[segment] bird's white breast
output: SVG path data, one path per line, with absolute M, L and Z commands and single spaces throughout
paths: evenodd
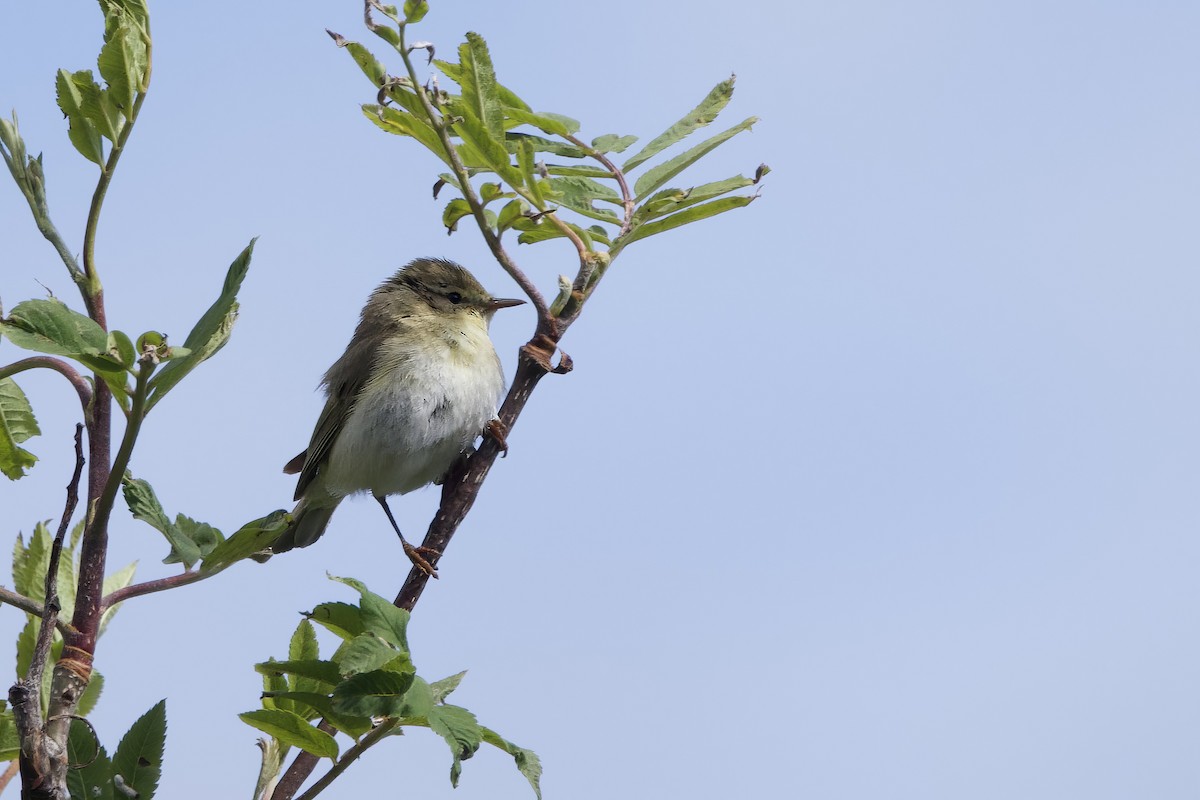
M 326 475 L 326 489 L 335 494 L 347 494 L 366 489 L 379 496 L 406 493 L 438 480 L 495 415 L 497 402 L 503 389 L 503 373 L 481 317 L 464 315 L 464 319 L 439 321 L 437 330 L 417 344 L 408 337 L 396 337 L 384 344 L 373 377 L 361 391 L 354 408 L 332 448 Z

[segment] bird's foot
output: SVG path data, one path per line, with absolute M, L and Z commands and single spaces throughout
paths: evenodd
M 434 548 L 419 546 L 414 546 L 402 540 L 403 549 L 406 555 L 416 568 L 431 578 L 438 579 L 438 574 L 436 569 L 429 559 L 431 558 L 435 560 L 443 554 Z
M 489 421 L 485 427 L 485 433 L 490 436 L 496 441 L 501 453 L 501 457 L 506 457 L 509 448 L 506 439 L 508 432 L 507 426 L 498 418 L 494 418 Z

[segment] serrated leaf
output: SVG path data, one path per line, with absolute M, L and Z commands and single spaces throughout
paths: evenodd
M 622 152 L 637 141 L 638 137 L 634 135 L 621 136 L 616 134 L 606 134 L 595 138 L 591 143 L 592 148 L 602 153 L 606 153 L 613 152 L 618 153 Z
M 128 118 L 136 97 L 141 91 L 144 75 L 148 65 L 148 51 L 136 23 L 125 14 L 120 14 L 115 29 L 111 32 L 99 55 L 98 64 L 100 73 L 106 82 L 113 102 Z
M 671 159 L 651 169 L 639 178 L 634 187 L 634 191 L 639 201 L 644 197 L 662 186 L 668 181 L 712 150 L 738 133 L 749 129 L 758 121 L 758 117 L 751 117 Z
M 79 720 L 71 720 L 67 744 L 67 760 L 71 767 L 66 776 L 69 793 L 74 800 L 113 800 L 112 776 L 113 772 L 112 764 L 105 750 L 96 739 L 93 731 Z
M 384 67 L 365 46 L 357 42 L 347 41 L 341 45 L 351 56 L 360 69 L 372 82 L 377 87 L 381 85 L 387 73 Z
M 224 537 L 221 531 L 210 525 L 194 520 L 184 514 L 177 514 L 174 527 L 195 544 L 199 550 L 202 559 L 213 551 L 220 543 L 224 541 Z
M 149 386 L 150 392 L 146 407 L 147 412 L 172 388 L 190 372 L 221 349 L 228 340 L 238 313 L 237 294 L 248 271 L 257 237 L 234 259 L 227 272 L 220 295 L 194 326 L 184 343 L 183 347 L 190 351 L 190 355 L 170 360 L 151 380 Z
M 12 712 L 6 709 L 0 712 L 0 762 L 15 760 L 19 756 L 20 748 L 20 742 Z
M 201 558 L 201 551 L 198 545 L 168 519 L 150 484 L 142 479 L 133 479 L 127 473 L 122 482 L 123 496 L 134 518 L 144 521 L 164 535 L 171 547 L 171 551 L 162 563 L 171 563 L 182 562 L 188 569 Z
M 374 727 L 370 717 L 358 717 L 339 714 L 333 709 L 332 700 L 328 695 L 312 692 L 297 692 L 280 693 L 275 699 L 288 698 L 299 708 L 298 714 L 309 719 L 323 717 L 338 730 L 356 739 Z
M 469 203 L 463 198 L 455 198 L 448 203 L 443 212 L 442 222 L 447 229 L 447 234 L 456 230 L 458 222 L 464 217 L 470 216 L 472 213 Z
M 466 674 L 466 669 L 456 674 L 434 682 L 430 686 L 434 703 L 442 703 L 461 683 Z
M 338 746 L 332 736 L 318 729 L 302 717 L 294 713 L 275 709 L 262 709 L 239 714 L 240 719 L 253 727 L 266 733 L 286 744 L 297 747 L 316 756 L 337 760 Z
M 626 236 L 619 240 L 622 247 L 635 241 L 737 208 L 745 207 L 755 200 L 757 196 L 739 196 L 741 197 L 724 198 L 700 205 L 693 206 L 665 218 L 637 226 Z
M 546 164 L 546 170 L 550 176 L 558 176 L 586 177 L 604 179 L 613 179 L 614 177 L 610 171 L 602 168 L 582 165 L 578 166 L 551 164 Z
M 739 175 L 728 179 L 701 185 L 686 190 L 676 189 L 668 189 L 660 191 L 649 197 L 635 211 L 633 219 L 635 225 L 682 209 L 686 207 L 710 200 L 726 193 L 756 184 L 756 180 Z
M 385 641 L 371 633 L 364 633 L 347 642 L 340 648 L 334 658 L 342 675 L 347 677 L 357 674 L 378 670 L 397 656 L 397 651 Z
M 11 378 L 2 378 L 0 382 L 0 471 L 11 480 L 20 479 L 37 462 L 37 457 L 18 445 L 41 432 L 31 406 L 23 392 Z
M 463 102 L 469 107 L 475 118 L 481 122 L 488 137 L 497 141 L 501 140 L 504 132 L 503 117 L 493 65 L 484 39 L 476 32 L 467 32 L 466 42 L 459 46 L 460 64 L 462 68 L 459 78 Z
M 287 677 L 282 673 L 265 670 L 261 672 L 263 679 L 263 694 L 261 700 L 263 707 L 267 709 L 279 709 L 297 713 L 294 703 L 288 698 L 281 698 L 277 696 L 289 692 L 289 682 Z M 276 662 L 272 660 L 265 663 L 267 667 Z
M 506 740 L 493 730 L 480 725 L 483 741 L 492 745 L 513 756 L 518 769 L 528 780 L 535 793 L 537 800 L 541 800 L 540 780 L 542 769 L 539 757 L 533 751 L 522 748 Z
M 216 572 L 263 551 L 276 541 L 287 529 L 289 516 L 285 510 L 276 510 L 265 516 L 247 523 L 232 535 L 212 549 L 204 558 L 199 571 L 206 573 Z
M 56 300 L 36 299 L 22 302 L 12 309 L 0 328 L 6 337 L 16 345 L 25 349 L 77 358 L 82 355 L 107 355 L 107 334 L 97 323 Z
M 132 788 L 142 800 L 152 798 L 157 788 L 160 777 L 166 734 L 165 700 L 162 700 L 136 721 L 122 739 L 115 752 L 112 765 L 113 775 L 122 777 L 126 786 Z
M 415 675 L 378 670 L 353 676 L 338 684 L 332 693 L 333 708 L 338 713 L 351 716 L 368 717 L 406 716 L 405 694 L 413 684 Z
M 616 213 L 609 209 L 598 209 L 593 204 L 594 199 L 617 204 L 621 203 L 620 197 L 615 190 L 590 178 L 578 177 L 553 177 L 548 180 L 548 185 L 557 195 L 554 199 L 562 205 L 585 216 L 602 221 L 619 224 L 620 219 Z
M 498 175 L 509 185 L 515 188 L 521 187 L 524 183 L 521 173 L 512 166 L 510 156 L 503 143 L 503 132 L 494 138 L 470 108 L 459 104 L 452 104 L 455 120 L 451 127 L 455 135 L 462 139 L 462 154 L 468 165 L 485 167 Z M 475 163 L 475 157 L 479 158 L 479 164 Z
M 372 104 L 366 104 L 361 107 L 364 115 L 381 129 L 391 134 L 410 136 L 418 141 L 448 165 L 449 163 L 443 149 L 443 145 L 438 135 L 431 126 L 418 116 L 392 107 L 382 107 Z
M 13 564 L 13 573 L 14 587 L 18 593 L 42 603 L 45 598 L 45 577 L 48 567 L 51 547 L 53 539 L 45 522 L 37 522 L 27 544 L 24 543 L 23 537 L 18 536 L 14 547 Z
M 523 199 L 515 199 L 505 204 L 497 218 L 497 230 L 501 232 L 511 227 L 514 221 L 523 215 L 528 209 L 528 205 Z
M 361 609 L 356 606 L 339 602 L 328 602 L 320 604 L 306 614 L 307 618 L 329 630 L 343 639 L 348 640 L 364 632 L 365 628 Z
M 359 582 L 348 579 L 334 578 L 358 589 L 360 593 L 360 606 L 365 632 L 373 633 L 406 654 L 410 653 L 406 631 L 410 616 L 409 612 L 397 607 L 386 599 L 371 592 Z
M 451 773 L 451 785 L 457 788 L 458 778 L 461 772 L 461 761 L 472 757 L 481 745 L 483 733 L 474 714 L 462 707 L 451 705 L 441 705 L 431 708 L 427 718 L 431 729 L 445 740 L 450 748 L 453 758 Z
M 338 664 L 333 661 L 314 659 L 271 661 L 255 664 L 254 669 L 261 674 L 267 675 L 274 674 L 284 674 L 307 678 L 326 686 L 332 687 L 338 684 L 342 679 Z
M 565 157 L 583 159 L 588 155 L 581 149 L 572 144 L 565 142 L 560 142 L 536 135 L 527 133 L 510 131 L 505 134 L 505 148 L 515 154 L 524 142 L 532 146 L 534 152 L 544 152 Z
M 294 661 L 316 660 L 319 656 L 319 647 L 316 637 L 315 629 L 309 620 L 305 619 L 299 623 L 290 640 L 288 655 L 289 660 Z
M 734 75 L 714 87 L 705 98 L 690 112 L 649 143 L 641 150 L 625 162 L 621 169 L 627 174 L 638 166 L 672 145 L 680 141 L 698 129 L 711 123 L 728 103 L 732 95 L 735 79 Z
M 58 105 L 68 120 L 68 137 L 75 149 L 88 160 L 103 167 L 104 155 L 101 135 L 96 127 L 86 116 L 83 111 L 83 97 L 73 75 L 65 70 L 59 69 L 56 78 L 56 88 Z
M 539 179 L 536 174 L 536 158 L 532 143 L 526 140 L 520 140 L 517 149 L 518 166 L 523 176 L 525 183 L 529 188 L 535 204 L 539 210 L 544 210 L 546 205 L 545 196 Z

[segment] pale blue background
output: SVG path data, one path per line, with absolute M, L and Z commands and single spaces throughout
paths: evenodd
M 717 151 L 694 182 L 774 167 L 752 208 L 630 247 L 564 343 L 578 369 L 543 382 L 419 608 L 410 632 L 418 667 L 431 678 L 471 669 L 455 700 L 544 759 L 546 798 L 1195 798 L 1200 792 L 1200 602 L 1197 219 L 1200 212 L 1200 7 L 1168 2 L 669 3 L 656 1 L 599 6 L 438 2 L 418 33 L 449 56 L 468 28 L 489 40 L 500 76 L 536 108 L 581 117 L 585 133 L 657 134 L 733 70 L 739 87 L 724 124 L 757 113 L 763 123 Z M 216 294 L 225 267 L 251 236 L 261 236 L 232 343 L 154 411 L 133 465 L 167 506 L 230 530 L 292 497 L 280 466 L 305 444 L 321 402 L 314 385 L 345 344 L 366 294 L 413 255 L 442 254 L 465 262 L 499 295 L 512 288 L 468 226 L 448 240 L 429 192 L 436 164 L 411 142 L 380 134 L 356 109 L 374 93 L 322 28 L 365 41 L 358 3 L 154 3 L 155 83 L 107 204 L 98 250 L 112 324 L 134 334 L 153 327 L 180 339 Z M 206 583 L 127 604 L 102 642 L 98 663 L 110 682 L 94 721 L 110 749 L 134 717 L 168 696 L 169 738 L 162 798 L 248 797 L 256 770 L 255 734 L 234 716 L 258 705 L 253 662 L 282 653 L 300 610 L 353 595 L 323 575 L 353 575 L 391 596 L 405 571 L 397 543 L 372 501 L 347 503 L 319 545 L 263 566 L 243 564 Z M 53 217 L 77 248 L 95 170 L 70 149 L 52 91 L 54 69 L 93 67 L 101 23 L 94 2 L 0 7 L 0 108 L 17 107 L 31 151 L 44 150 Z M 4 538 L 59 513 L 69 467 L 73 396 L 56 375 L 25 379 L 47 435 L 32 444 L 43 460 L 28 481 L 0 485 Z M 330 795 L 450 797 L 446 748 L 421 731 L 367 754 Z M 8 306 L 49 289 L 76 303 L 73 288 L 11 185 L 0 187 L 0 295 Z M 532 797 L 507 758 L 488 748 L 466 765 L 458 799 Z M 112 563 L 140 559 L 143 579 L 168 574 L 158 534 L 117 512 Z M 565 244 L 515 249 L 544 291 L 573 263 Z M 527 309 L 503 313 L 492 330 L 509 371 L 533 320 Z M 432 490 L 393 503 L 402 525 L 419 536 L 437 499 Z M 0 610 L 0 661 L 9 662 L 18 614 Z

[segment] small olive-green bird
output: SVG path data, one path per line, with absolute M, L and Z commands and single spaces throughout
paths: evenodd
M 411 561 L 429 574 L 437 575 L 424 555 L 435 555 L 405 541 L 385 499 L 438 482 L 457 459 L 487 427 L 497 424 L 497 404 L 505 385 L 501 364 L 487 331 L 495 311 L 521 304 L 522 300 L 493 298 L 466 268 L 445 259 L 422 258 L 412 261 L 374 291 L 362 311 L 360 321 L 343 355 L 327 370 L 321 383 L 328 398 L 306 449 L 285 465 L 284 473 L 299 474 L 292 524 L 272 547 L 274 554 L 311 545 L 323 534 L 335 509 L 346 495 L 369 491 L 383 508 Z

